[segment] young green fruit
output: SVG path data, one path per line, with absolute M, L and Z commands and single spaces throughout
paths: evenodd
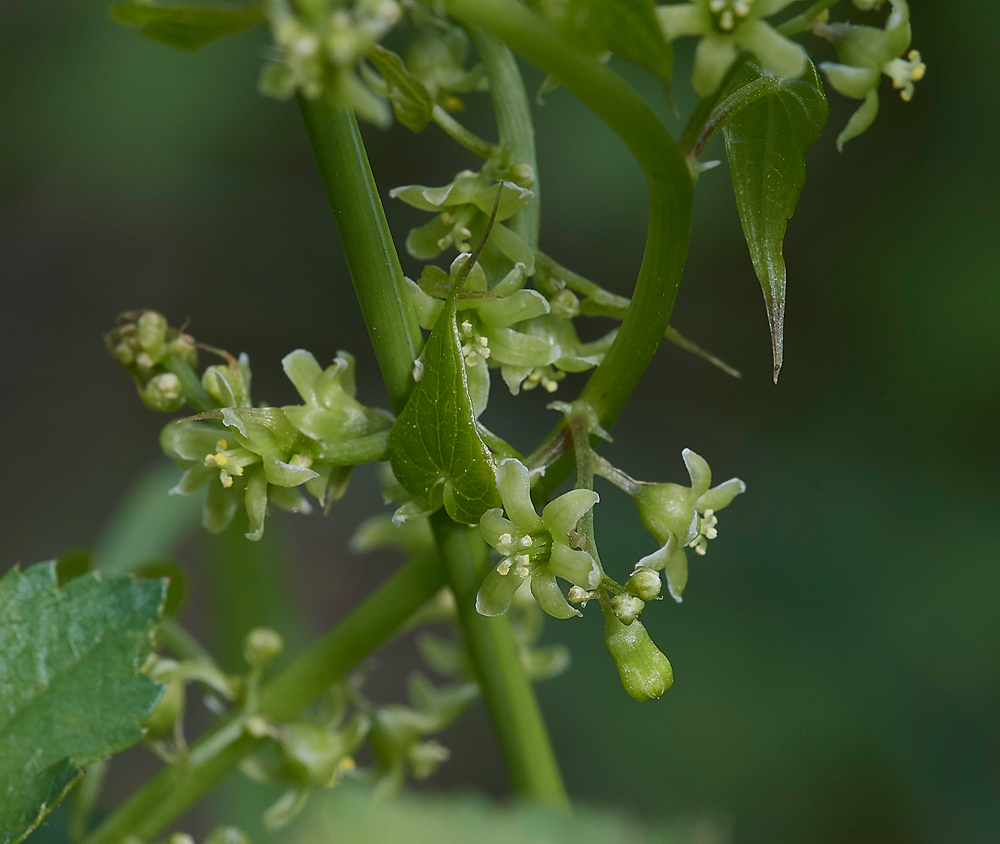
M 614 615 L 606 615 L 605 640 L 607 649 L 617 665 L 623 686 L 635 700 L 644 701 L 659 698 L 673 684 L 672 668 L 667 658 L 653 643 L 641 622 L 635 621 L 626 626 Z

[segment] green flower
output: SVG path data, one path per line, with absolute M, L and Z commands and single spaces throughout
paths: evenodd
M 702 36 L 696 50 L 692 85 L 699 95 L 708 96 L 715 92 L 734 63 L 740 51 L 744 50 L 756 56 L 764 70 L 778 77 L 797 78 L 806 71 L 807 56 L 802 47 L 781 35 L 763 19 L 790 5 L 794 0 L 693 0 L 689 2 L 657 7 L 657 16 L 668 42 L 684 36 Z
M 274 44 L 272 61 L 263 69 L 259 83 L 261 93 L 283 100 L 298 94 L 313 101 L 323 94 L 339 107 L 353 109 L 363 118 L 380 125 L 388 124 L 391 114 L 389 106 L 362 81 L 357 72 L 358 63 L 369 49 L 377 43 L 401 17 L 401 7 L 393 0 L 357 0 L 351 3 L 340 0 L 309 0 L 298 4 L 296 11 L 284 0 L 275 0 L 270 5 L 269 15 Z
M 406 249 L 414 257 L 428 262 L 452 246 L 460 252 L 471 252 L 474 244 L 482 238 L 496 199 L 498 187 L 484 168 L 484 172 L 461 171 L 449 184 L 435 188 L 418 185 L 401 186 L 390 190 L 390 197 L 399 199 L 416 208 L 437 214 L 429 223 L 410 231 L 406 241 Z M 495 221 L 484 255 L 485 261 L 499 253 L 515 264 L 522 263 L 528 276 L 533 273 L 534 257 L 532 249 L 516 234 L 501 223 L 516 214 L 533 194 L 530 190 L 505 179 Z
M 711 471 L 706 460 L 689 449 L 685 449 L 682 454 L 691 482 L 689 487 L 668 483 L 643 485 L 634 497 L 643 523 L 660 543 L 662 548 L 636 563 L 636 569 L 664 570 L 670 595 L 679 603 L 688 578 L 688 566 L 685 548 L 690 546 L 700 555 L 706 554 L 708 541 L 717 537 L 717 512 L 730 504 L 737 495 L 745 492 L 746 484 L 737 477 L 711 488 Z
M 832 85 L 842 95 L 864 101 L 837 138 L 837 148 L 842 150 L 845 143 L 866 131 L 874 121 L 879 109 L 878 89 L 883 73 L 890 78 L 904 102 L 910 102 L 915 91 L 914 83 L 924 78 L 926 69 L 919 52 L 910 48 L 912 35 L 908 4 L 903 0 L 889 0 L 892 7 L 884 29 L 841 23 L 817 23 L 812 31 L 832 42 L 837 52 L 840 63 L 826 62 L 819 65 Z
M 508 458 L 500 462 L 496 471 L 497 485 L 504 508 L 486 511 L 481 520 L 479 529 L 487 542 L 504 557 L 486 577 L 477 596 L 477 609 L 482 615 L 497 616 L 508 610 L 516 592 L 525 580 L 529 580 L 532 594 L 543 610 L 555 618 L 567 618 L 582 614 L 569 604 L 555 580 L 558 576 L 583 589 L 593 590 L 600 584 L 602 575 L 599 564 L 589 552 L 569 547 L 578 522 L 600 499 L 592 490 L 574 489 L 551 501 L 539 517 L 531 501 L 529 471 L 519 460 Z
M 406 66 L 410 73 L 424 85 L 434 103 L 450 111 L 458 111 L 464 108 L 463 101 L 456 94 L 488 90 L 483 67 L 480 63 L 467 70 L 465 66 L 469 55 L 469 39 L 465 31 L 426 6 L 415 4 L 411 9 L 411 15 L 418 32 L 406 54 Z

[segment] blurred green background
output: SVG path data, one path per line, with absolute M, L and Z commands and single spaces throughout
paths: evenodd
M 682 479 L 685 445 L 708 457 L 719 478 L 739 474 L 750 488 L 723 516 L 720 539 L 694 564 L 684 604 L 652 607 L 647 626 L 675 665 L 676 685 L 660 702 L 638 705 L 626 696 L 605 653 L 598 618 L 551 625 L 546 637 L 569 645 L 575 667 L 538 689 L 571 792 L 583 804 L 619 807 L 646 819 L 713 818 L 731 826 L 739 844 L 993 842 L 1000 813 L 1000 242 L 1000 7 L 990 0 L 912 1 L 916 41 L 930 69 L 912 104 L 903 105 L 884 83 L 882 112 L 875 128 L 838 155 L 832 141 L 854 106 L 834 96 L 828 132 L 809 156 L 809 182 L 789 230 L 786 362 L 779 387 L 771 385 L 766 319 L 723 167 L 698 183 L 694 241 L 673 324 L 745 373 L 739 382 L 671 346 L 662 348 L 616 428 L 607 456 L 643 479 Z M 385 401 L 297 110 L 254 92 L 265 37 L 259 30 L 185 56 L 110 23 L 101 0 L 3 0 L 0 13 L 0 438 L 3 445 L 3 569 L 94 543 L 131 484 L 156 458 L 160 419 L 143 408 L 100 340 L 121 310 L 153 306 L 213 345 L 251 353 L 257 399 L 292 400 L 279 357 L 300 346 L 327 360 L 341 347 L 358 355 L 362 398 Z M 608 130 L 562 89 L 536 111 L 543 210 L 542 248 L 580 272 L 627 294 L 639 265 L 645 234 L 645 188 L 638 169 Z M 353 524 L 381 507 L 374 472 L 360 473 L 330 517 L 273 519 L 268 528 L 311 636 L 324 629 L 390 571 L 394 561 L 357 558 L 345 546 Z M 398 126 L 365 132 L 380 190 L 411 182 L 441 184 L 473 161 L 432 126 L 418 137 Z M 223 653 L 234 648 L 219 632 L 239 607 L 229 590 L 254 580 L 253 560 L 232 559 L 228 578 L 204 574 L 212 548 L 195 536 L 177 547 L 196 583 L 185 621 Z M 445 737 L 454 754 L 430 787 L 504 793 L 504 776 L 483 710 L 469 712 Z M 606 565 L 620 575 L 653 546 L 627 501 L 605 488 L 597 524 Z M 486 422 L 527 448 L 554 420 L 540 394 L 513 401 L 496 390 Z M 371 693 L 397 695 L 414 651 L 404 644 L 379 657 Z M 115 765 L 108 797 L 111 804 L 156 766 L 141 748 Z M 652 77 L 620 65 L 673 129 L 679 129 Z M 386 207 L 399 241 L 422 215 L 395 203 Z M 492 136 L 486 97 L 470 100 L 469 124 Z M 683 113 L 692 106 L 683 81 L 677 98 Z M 251 606 L 241 624 L 268 620 Z M 202 809 L 185 828 L 208 822 Z

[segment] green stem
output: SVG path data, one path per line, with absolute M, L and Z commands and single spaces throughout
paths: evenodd
M 323 98 L 312 101 L 299 97 L 299 103 L 319 172 L 336 225 L 360 306 L 393 407 L 398 412 L 403 408 L 413 386 L 412 367 L 422 345 L 417 318 L 403 292 L 404 277 L 355 117 L 352 113 L 333 107 Z
M 455 597 L 464 637 L 474 661 L 476 675 L 487 703 L 515 791 L 545 805 L 562 810 L 569 809 L 569 802 L 534 691 L 524 669 L 509 621 L 506 617 L 486 617 L 479 614 L 475 606 L 478 589 L 490 566 L 487 547 L 476 529 L 460 526 L 451 521 L 442 510 L 430 519 Z
M 785 22 L 777 28 L 779 33 L 787 37 L 809 30 L 816 21 L 820 14 L 835 5 L 840 0 L 819 0 L 806 10 Z
M 156 641 L 159 646 L 166 647 L 182 660 L 194 660 L 214 664 L 214 659 L 199 641 L 173 618 L 168 617 L 161 620 L 156 631 Z
M 531 167 L 534 175 L 533 195 L 515 217 L 506 224 L 533 249 L 538 245 L 540 226 L 540 193 L 533 125 L 529 100 L 515 58 L 508 47 L 481 29 L 470 27 L 469 31 L 483 64 L 490 88 L 501 147 L 506 157 L 508 166 L 523 164 Z
M 292 720 L 330 684 L 340 679 L 390 637 L 427 601 L 441 589 L 444 580 L 440 565 L 432 556 L 410 561 L 323 637 L 298 657 L 261 690 L 258 714 L 276 721 Z M 166 767 L 150 780 L 85 840 L 84 844 L 119 844 L 131 836 L 147 841 L 159 834 L 191 807 L 249 753 L 258 746 L 259 741 L 244 730 L 243 718 L 234 716 L 213 729 L 191 746 L 185 760 Z
M 615 73 L 596 60 L 583 56 L 563 41 L 555 27 L 514 0 L 446 0 L 447 11 L 460 20 L 481 27 L 545 71 L 558 78 L 620 136 L 641 166 L 649 186 L 650 222 L 645 252 L 629 310 L 613 345 L 584 388 L 580 398 L 593 408 L 602 427 L 610 427 L 633 391 L 665 333 L 675 300 L 689 245 L 692 207 L 692 184 L 685 160 L 674 140 L 637 93 Z M 546 479 L 546 488 L 569 466 L 558 467 L 560 472 Z
M 432 118 L 451 138 L 474 154 L 484 159 L 489 159 L 498 155 L 501 150 L 498 146 L 474 134 L 456 120 L 442 107 L 435 105 L 432 110 Z

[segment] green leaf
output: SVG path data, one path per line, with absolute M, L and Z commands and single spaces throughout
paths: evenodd
M 615 55 L 647 67 L 659 76 L 667 85 L 671 81 L 673 61 L 672 47 L 665 39 L 656 17 L 654 0 L 573 0 L 554 2 L 547 0 L 541 5 L 557 20 L 564 35 L 581 49 L 593 54 L 609 51 Z
M 236 6 L 202 6 L 183 4 L 168 4 L 158 5 L 136 2 L 114 5 L 110 11 L 112 18 L 117 22 L 137 28 L 141 34 L 154 40 L 182 50 L 193 51 L 219 38 L 240 33 L 265 19 L 265 3 Z
M 771 330 L 775 384 L 782 365 L 786 278 L 786 268 L 783 256 L 783 242 L 788 220 L 793 214 L 805 182 L 805 153 L 818 139 L 827 118 L 828 106 L 816 68 L 810 63 L 804 76 L 798 79 L 782 80 L 768 76 L 754 63 L 748 62 L 733 75 L 722 99 L 736 95 L 749 86 L 766 85 L 766 92 L 735 113 L 723 127 L 726 147 L 739 214 L 755 271 L 763 289 Z
M 492 457 L 479 433 L 471 399 L 456 318 L 458 287 L 449 296 L 422 352 L 423 372 L 402 412 L 390 431 L 389 450 L 392 469 L 400 484 L 413 496 L 431 502 L 443 502 L 448 515 L 457 522 L 476 525 L 486 510 L 502 506 L 496 487 Z
M 35 828 L 58 803 L 89 764 L 138 742 L 144 734 L 140 723 L 154 710 L 163 688 L 140 671 L 151 650 L 151 629 L 158 622 L 166 588 L 164 582 L 87 574 L 74 578 L 60 588 L 56 563 L 42 563 L 23 571 L 13 567 L 0 581 L 0 831 L 0 844 L 16 844 Z
M 425 86 L 409 72 L 398 55 L 376 44 L 365 56 L 375 67 L 386 83 L 386 93 L 392 104 L 395 115 L 400 122 L 414 132 L 420 132 L 425 128 L 430 120 L 433 106 L 431 98 Z

